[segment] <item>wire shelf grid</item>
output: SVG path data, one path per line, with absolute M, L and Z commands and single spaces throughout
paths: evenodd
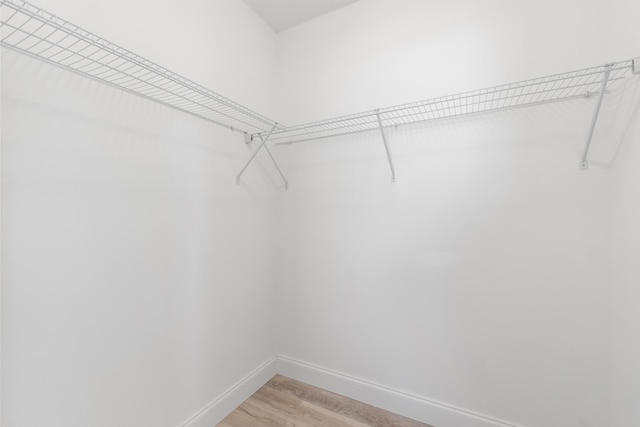
M 247 133 L 259 133 L 269 130 L 275 125 L 274 121 L 165 68 L 74 25 L 23 0 L 0 0 L 0 45 L 29 55 L 146 98 L 184 111 L 231 129 Z
M 265 136 L 270 133 L 269 143 L 287 144 L 374 130 L 384 127 L 408 124 L 591 96 L 601 92 L 605 72 L 610 72 L 605 91 L 633 69 L 633 60 L 620 62 L 503 85 L 314 122 L 289 127 L 285 127 L 268 118 L 167 69 L 72 24 L 23 0 L 0 0 L 0 45 L 18 51 L 118 88 L 203 118 L 228 128 L 256 136 Z
M 279 145 L 296 143 L 379 129 L 381 124 L 385 127 L 402 125 L 525 106 L 586 97 L 600 93 L 605 71 L 610 70 L 607 89 L 617 81 L 625 78 L 632 68 L 633 61 L 629 60 L 580 70 L 543 77 L 452 95 L 339 117 L 275 130 L 269 140 Z

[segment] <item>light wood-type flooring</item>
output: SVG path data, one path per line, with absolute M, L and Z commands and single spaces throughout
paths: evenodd
M 432 427 L 427 425 L 331 392 L 299 382 L 283 376 L 277 375 L 255 393 L 222 421 L 217 427 L 265 427 L 284 426 L 307 427 Z

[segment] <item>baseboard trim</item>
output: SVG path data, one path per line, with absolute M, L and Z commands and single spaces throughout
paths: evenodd
M 256 391 L 269 381 L 277 372 L 277 356 L 273 356 L 237 383 L 211 402 L 181 425 L 181 427 L 212 427 L 219 423 L 223 419 Z
M 279 374 L 334 392 L 437 427 L 523 427 L 476 412 L 409 393 L 286 356 L 278 355 L 269 359 L 182 424 L 180 427 L 212 427 L 217 424 L 275 375 Z
M 277 372 L 287 377 L 337 393 L 437 427 L 522 427 L 469 410 L 429 399 L 385 386 L 369 381 L 285 356 L 277 356 Z

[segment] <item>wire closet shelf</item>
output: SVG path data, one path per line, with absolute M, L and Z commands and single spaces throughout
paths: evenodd
M 274 121 L 163 67 L 93 34 L 31 4 L 21 0 L 0 0 L 0 43 L 4 46 L 129 92 L 184 111 L 233 130 L 249 134 L 265 132 L 277 125 Z
M 625 79 L 630 72 L 639 73 L 639 59 L 624 61 L 447 96 L 287 127 L 281 125 L 270 119 L 165 68 L 74 25 L 23 0 L 0 0 L 0 45 L 18 51 L 126 91 L 192 114 L 233 130 L 243 132 L 253 138 L 258 137 L 270 144 L 288 144 L 367 131 L 408 124 L 472 114 L 598 95 L 599 99 L 617 81 Z
M 600 94 L 604 85 L 608 89 L 619 80 L 623 80 L 633 67 L 633 60 L 629 60 L 558 74 L 447 96 L 323 120 L 275 130 L 271 135 L 270 140 L 278 145 L 295 143 L 367 131 L 377 130 L 381 127 L 396 126 L 525 106 L 594 96 Z

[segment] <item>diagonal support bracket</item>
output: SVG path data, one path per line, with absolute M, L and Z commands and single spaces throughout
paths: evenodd
M 267 145 L 264 145 L 264 148 L 272 161 L 280 176 L 283 181 L 285 186 L 285 190 L 288 190 L 289 188 L 288 182 L 282 172 L 280 168 L 272 154 Z M 264 140 L 261 135 L 260 137 L 263 142 L 264 142 Z
M 376 115 L 379 127 L 383 141 L 386 153 L 391 171 L 391 181 L 394 182 L 396 181 L 395 175 L 395 171 L 387 140 L 382 123 L 380 115 L 378 111 L 376 111 Z
M 592 120 L 587 139 L 583 152 L 580 164 L 580 170 L 588 170 L 589 166 L 587 159 L 595 128 L 604 97 L 611 72 L 612 66 L 615 64 L 606 64 L 603 76 L 601 89 L 599 95 L 596 107 Z
M 275 123 L 271 130 L 269 132 L 266 138 L 262 139 L 262 143 L 253 153 L 248 161 L 237 176 L 236 180 L 236 184 L 239 185 L 240 183 L 240 179 L 241 177 L 248 167 L 253 161 L 257 155 L 259 151 L 263 148 L 279 124 Z

